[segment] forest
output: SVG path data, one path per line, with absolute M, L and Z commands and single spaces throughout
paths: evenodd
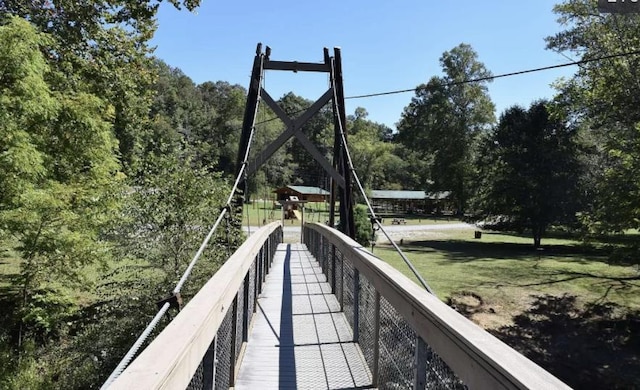
M 196 84 L 181 70 L 154 57 L 150 41 L 156 27 L 158 3 L 121 0 L 7 1 L 0 2 L 0 308 L 0 389 L 82 389 L 99 387 L 156 311 L 156 302 L 167 296 L 220 211 L 233 183 L 247 87 L 220 80 Z M 622 235 L 640 229 L 640 82 L 639 75 L 640 19 L 630 14 L 615 18 L 598 14 L 593 0 L 564 0 L 553 9 L 564 31 L 546 38 L 547 48 L 583 60 L 573 77 L 557 81 L 555 98 L 533 102 L 527 107 L 513 106 L 498 114 L 487 90 L 492 74 L 473 47 L 463 42 L 440 55 L 441 74 L 418 85 L 393 129 L 369 119 L 367 111 L 359 106 L 347 119 L 348 144 L 359 179 L 366 189 L 451 191 L 458 216 L 474 220 L 490 220 L 498 216 L 508 216 L 504 228 L 526 233 L 538 248 L 549 231 L 566 231 L 586 239 L 600 235 Z M 247 199 L 266 196 L 275 188 L 292 184 L 327 187 L 327 174 L 291 140 L 248 180 Z M 243 239 L 238 215 L 232 215 L 214 238 L 184 289 L 184 299 L 191 297 Z M 333 114 L 329 104 L 303 130 L 329 160 L 333 149 Z M 252 149 L 255 154 L 281 132 L 284 125 L 265 107 L 260 110 Z M 277 101 L 293 117 L 314 102 L 289 92 Z M 618 257 L 638 265 L 640 242 L 631 239 Z M 169 0 L 175 7 L 197 10 L 198 0 Z

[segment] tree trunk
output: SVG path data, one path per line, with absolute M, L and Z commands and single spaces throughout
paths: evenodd
M 534 233 L 534 248 L 536 249 L 540 248 L 541 244 L 541 238 L 538 234 Z
M 542 226 L 534 226 L 532 230 L 533 232 L 534 246 L 535 250 L 541 247 L 541 240 L 545 230 L 546 229 Z

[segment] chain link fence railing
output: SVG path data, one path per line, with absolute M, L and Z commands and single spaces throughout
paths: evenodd
M 363 247 L 340 232 L 320 224 L 305 224 L 302 238 L 312 255 L 319 261 L 353 332 L 353 341 L 358 343 L 372 377 L 372 386 L 381 389 L 434 389 L 463 390 L 469 387 L 481 389 L 570 389 L 566 385 L 540 367 L 444 304 L 427 289 L 419 286 L 397 270 L 374 256 Z
M 303 237 L 309 250 L 319 262 L 342 308 L 346 318 L 353 331 L 354 341 L 358 342 L 366 362 L 373 376 L 373 384 L 381 389 L 466 389 L 466 387 L 449 367 L 418 335 L 415 331 L 380 292 L 370 282 L 338 248 L 330 243 L 328 239 L 315 230 L 305 229 Z

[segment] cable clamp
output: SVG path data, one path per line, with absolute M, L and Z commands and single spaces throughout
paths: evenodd
M 157 307 L 160 309 L 165 303 L 169 303 L 170 304 L 170 308 L 175 308 L 179 311 L 181 307 L 183 302 L 180 293 L 171 293 L 171 295 L 161 300 L 156 302 Z

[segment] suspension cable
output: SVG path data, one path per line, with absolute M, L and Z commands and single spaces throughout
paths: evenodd
M 375 221 L 379 229 L 386 237 L 423 287 L 430 293 L 433 294 L 433 291 L 411 262 L 405 255 L 399 247 L 388 234 L 376 216 L 372 206 L 358 177 L 353 164 L 347 144 L 341 117 L 336 112 L 338 126 L 348 165 L 350 170 L 361 193 L 371 214 L 371 222 Z M 335 79 L 332 83 L 333 95 L 334 101 L 336 102 L 336 106 L 338 105 Z
M 141 346 L 146 340 L 157 324 L 166 313 L 170 307 L 170 303 L 166 302 L 157 313 L 149 324 L 145 329 L 114 370 L 101 387 L 100 390 L 105 390 L 119 377 L 129 364 Z

